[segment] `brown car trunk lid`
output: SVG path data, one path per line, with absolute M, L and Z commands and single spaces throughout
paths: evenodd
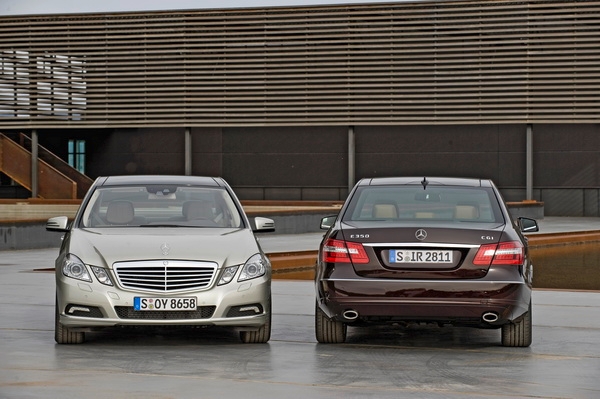
M 481 245 L 501 242 L 504 224 L 461 224 L 460 229 L 440 227 L 397 227 L 376 226 L 365 228 L 348 225 L 344 226 L 343 235 L 346 241 L 361 243 L 369 257 L 369 263 L 353 263 L 354 271 L 362 277 L 400 279 L 451 279 L 480 278 L 486 275 L 490 265 L 476 265 L 472 262 Z

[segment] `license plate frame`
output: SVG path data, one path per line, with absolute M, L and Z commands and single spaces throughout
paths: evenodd
M 135 311 L 193 311 L 197 310 L 197 297 L 134 297 L 134 303 L 133 307 Z
M 393 249 L 389 251 L 389 255 L 388 260 L 390 264 L 450 264 L 454 263 L 453 250 L 428 250 L 406 249 Z

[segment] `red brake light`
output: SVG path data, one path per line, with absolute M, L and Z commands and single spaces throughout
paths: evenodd
M 325 243 L 322 249 L 322 257 L 324 262 L 339 263 L 369 263 L 369 258 L 362 244 L 358 243 L 332 239 L 328 239 Z
M 476 265 L 488 266 L 492 264 L 497 265 L 521 265 L 524 261 L 524 247 L 519 241 L 511 241 L 509 242 L 503 242 L 496 244 L 487 244 L 480 246 L 480 247 L 474 259 L 473 263 Z

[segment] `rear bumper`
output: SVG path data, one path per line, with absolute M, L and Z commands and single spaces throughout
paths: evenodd
M 499 326 L 515 320 L 527 312 L 531 298 L 531 288 L 518 273 L 504 272 L 495 274 L 495 279 L 490 278 L 490 273 L 485 279 L 463 280 L 406 280 L 347 278 L 330 278 L 317 281 L 317 298 L 320 308 L 331 318 L 344 322 L 367 321 L 429 321 L 456 324 L 482 324 L 492 326 Z M 492 323 L 482 322 L 483 315 L 489 312 L 497 315 L 498 319 Z M 358 319 L 347 318 L 343 314 L 350 309 L 358 314 Z

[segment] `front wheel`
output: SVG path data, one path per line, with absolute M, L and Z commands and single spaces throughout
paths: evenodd
M 528 311 L 520 318 L 520 320 L 514 323 L 510 323 L 502 326 L 502 330 L 501 334 L 502 338 L 502 345 L 508 347 L 527 347 L 531 345 L 532 341 L 532 307 L 530 302 Z
M 75 332 L 60 323 L 59 313 L 58 306 L 58 302 L 56 299 L 55 306 L 55 339 L 56 343 L 61 344 L 80 344 L 84 342 L 85 336 L 85 332 Z
M 319 343 L 341 343 L 345 342 L 347 331 L 347 325 L 344 323 L 330 319 L 326 315 L 320 308 L 316 302 L 315 313 L 315 330 L 316 338 Z
M 272 315 L 271 308 L 269 305 L 269 310 L 267 320 L 265 324 L 255 331 L 240 331 L 240 338 L 243 343 L 266 343 L 270 340 L 271 332 L 271 321 Z

